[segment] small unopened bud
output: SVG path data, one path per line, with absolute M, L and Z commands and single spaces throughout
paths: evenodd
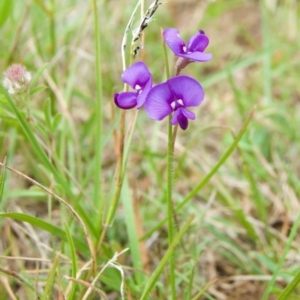
M 18 64 L 12 64 L 4 73 L 3 85 L 8 91 L 8 93 L 13 94 L 18 94 L 26 91 L 32 78 L 30 72 L 27 71 L 25 66 Z
M 176 75 L 179 75 L 182 69 L 183 69 L 189 64 L 193 62 L 193 61 L 190 60 L 182 57 L 179 57 L 177 61 L 175 66 L 176 70 Z

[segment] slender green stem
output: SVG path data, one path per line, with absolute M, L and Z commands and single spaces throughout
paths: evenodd
M 172 189 L 173 167 L 173 139 L 172 126 L 171 121 L 172 115 L 170 115 L 168 125 L 168 149 L 167 160 L 168 158 L 167 165 L 167 199 L 168 221 L 168 243 L 170 248 L 174 238 L 174 225 L 173 212 L 172 193 Z M 172 299 L 176 300 L 176 295 L 175 272 L 175 256 L 173 252 L 170 257 L 170 276 L 172 296 Z
M 27 88 L 24 95 L 24 99 L 22 96 L 22 100 L 25 105 L 27 116 L 27 120 L 30 121 L 31 119 L 30 111 L 29 100 L 29 92 L 28 88 Z
M 98 16 L 97 1 L 93 0 L 94 20 L 94 38 L 95 44 L 96 66 L 95 65 L 96 73 L 96 84 L 97 88 L 96 93 L 96 105 L 95 109 L 96 119 L 96 125 L 95 148 L 95 153 L 94 186 L 94 193 L 93 197 L 94 203 L 98 208 L 100 221 L 99 219 L 100 229 L 102 225 L 102 213 L 103 203 L 101 195 L 101 180 L 102 168 L 101 164 L 102 158 L 102 148 L 101 144 L 102 140 L 102 85 L 101 62 L 101 52 L 99 20 Z
M 56 54 L 57 50 L 56 39 L 55 13 L 55 0 L 53 0 L 51 1 L 50 18 L 50 29 L 49 31 L 51 43 L 51 58 L 53 58 Z M 55 68 L 53 68 L 51 73 L 54 80 L 56 83 L 56 75 Z
M 172 191 L 173 167 L 173 145 L 174 143 L 173 138 L 172 125 L 171 123 L 172 115 L 169 115 L 168 122 L 168 141 L 167 164 L 167 200 L 168 222 L 168 243 L 170 248 L 172 244 L 174 237 L 174 224 L 173 214 Z M 172 300 L 176 300 L 176 294 L 175 271 L 175 257 L 174 252 L 170 255 L 170 276 L 171 288 Z M 165 64 L 166 72 L 166 77 L 170 79 L 170 74 L 168 60 L 166 47 L 163 38 L 163 47 Z

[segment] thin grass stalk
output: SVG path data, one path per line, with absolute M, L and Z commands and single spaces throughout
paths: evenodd
M 272 55 L 269 53 L 264 57 L 263 62 L 263 76 L 264 98 L 264 104 L 269 106 L 272 102 Z M 270 29 L 270 26 L 268 13 L 266 5 L 263 0 L 260 5 L 261 7 L 262 23 L 263 45 L 266 49 L 271 47 L 271 43 L 272 33 Z
M 112 223 L 117 207 L 119 200 L 120 197 L 123 180 L 123 170 L 124 152 L 125 130 L 126 111 L 122 109 L 121 114 L 119 132 L 120 132 L 119 137 L 118 169 L 117 172 L 116 187 L 111 206 L 107 217 L 106 224 L 108 226 Z M 127 86 L 124 90 L 126 91 L 128 88 Z
M 98 16 L 97 1 L 93 0 L 94 22 L 94 37 L 95 45 L 96 67 L 95 65 L 96 73 L 96 126 L 95 149 L 95 158 L 94 181 L 94 190 L 93 201 L 95 205 L 98 209 L 100 221 L 100 229 L 102 222 L 101 220 L 103 204 L 103 198 L 101 195 L 101 189 L 102 167 L 102 146 L 101 148 L 102 138 L 103 125 L 102 116 L 102 84 L 101 61 L 101 54 L 100 31 L 99 20 Z
M 49 10 L 50 12 L 50 31 L 49 31 L 51 43 L 51 56 L 52 58 L 56 55 L 57 51 L 56 38 L 55 13 L 55 0 L 51 0 L 51 9 Z M 55 68 L 52 68 L 52 75 L 54 79 L 55 83 L 56 81 Z

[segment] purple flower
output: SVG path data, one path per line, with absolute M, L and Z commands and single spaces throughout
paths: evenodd
M 165 42 L 171 49 L 175 55 L 182 58 L 178 60 L 176 67 L 179 69 L 183 69 L 188 63 L 195 61 L 196 62 L 203 62 L 208 61 L 212 58 L 212 54 L 203 52 L 208 45 L 209 41 L 208 37 L 205 35 L 204 31 L 200 30 L 190 38 L 187 44 L 181 39 L 179 35 L 179 31 L 175 28 L 169 28 L 164 30 L 163 34 Z
M 187 107 L 199 106 L 203 100 L 204 96 L 204 91 L 201 85 L 194 79 L 188 76 L 181 75 L 170 79 L 163 83 L 157 85 L 152 88 L 148 94 L 145 104 L 145 108 L 148 115 L 155 120 L 161 120 L 167 116 L 174 112 L 173 116 L 171 120 L 172 125 L 178 124 L 184 131 L 188 126 L 188 119 L 195 120 L 195 114 L 188 110 Z
M 152 77 L 146 65 L 142 62 L 136 62 L 128 68 L 123 72 L 121 77 L 124 83 L 126 83 L 132 87 L 136 92 L 127 92 L 115 93 L 114 98 L 115 103 L 119 108 L 126 109 L 130 109 L 136 106 L 139 108 L 143 105 L 146 99 L 147 95 L 150 90 L 152 86 Z

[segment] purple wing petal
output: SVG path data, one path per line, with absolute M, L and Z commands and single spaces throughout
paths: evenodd
M 137 93 L 135 92 L 121 92 L 123 93 L 118 93 L 114 95 L 114 99 L 115 103 L 119 108 L 126 109 L 130 109 L 136 106 L 137 104 Z
M 152 87 L 152 79 L 150 78 L 148 82 L 147 82 L 145 86 L 138 96 L 137 99 L 137 107 L 138 109 L 143 106 L 146 100 L 146 98 L 148 94 Z
M 171 49 L 175 54 L 176 55 L 186 53 L 186 51 L 185 46 L 186 48 L 185 42 L 181 39 L 179 35 L 179 31 L 175 28 L 171 28 L 164 30 L 163 34 L 165 42 Z
M 213 56 L 209 53 L 199 52 L 189 52 L 191 53 L 183 54 L 178 54 L 179 57 L 182 57 L 187 59 L 191 61 L 204 62 L 211 60 Z
M 163 83 L 155 86 L 149 92 L 145 102 L 145 108 L 147 113 L 152 119 L 157 120 L 161 120 L 167 116 L 167 115 L 171 114 L 173 110 L 169 104 L 170 100 L 172 96 L 171 92 L 167 83 Z
M 186 109 L 181 108 L 183 109 L 181 109 L 183 115 L 187 118 L 193 120 L 195 119 L 195 114 L 192 112 Z
M 171 124 L 173 125 L 177 125 L 175 124 L 179 123 L 179 126 L 184 130 L 186 130 L 188 126 L 188 118 L 183 114 L 183 110 L 185 110 L 180 108 L 176 110 L 171 120 Z
M 204 91 L 201 85 L 194 79 L 188 76 L 182 75 L 169 79 L 167 82 L 173 94 L 176 98 L 176 100 L 177 100 L 181 99 L 186 107 L 192 106 L 196 106 L 200 105 L 203 100 L 204 96 Z
M 124 82 L 130 85 L 132 88 L 137 90 L 144 87 L 151 78 L 151 74 L 148 69 L 146 65 L 142 62 L 137 62 L 135 63 L 129 67 L 123 72 L 121 77 L 123 81 Z
M 200 31 L 191 37 L 188 42 L 187 49 L 188 52 L 203 52 L 208 45 L 209 44 L 209 40 L 207 36 L 205 35 L 204 31 L 200 30 Z

